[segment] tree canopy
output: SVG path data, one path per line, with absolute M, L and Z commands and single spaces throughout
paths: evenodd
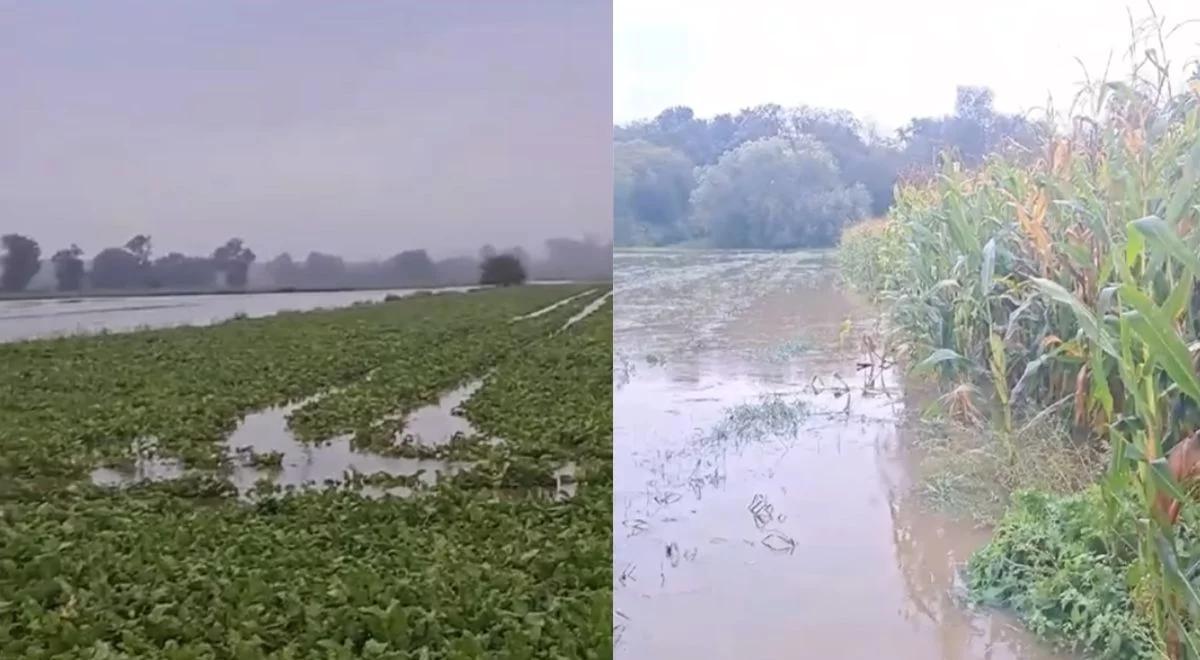
M 337 255 L 314 251 L 300 262 L 285 252 L 253 270 L 258 260 L 255 253 L 239 238 L 228 239 L 208 255 L 190 255 L 174 251 L 162 256 L 154 256 L 151 236 L 140 233 L 120 245 L 101 249 L 91 261 L 83 259 L 84 251 L 77 244 L 57 251 L 48 261 L 54 277 L 46 276 L 40 284 L 34 277 L 41 270 L 40 249 L 34 240 L 13 234 L 0 243 L 0 267 L 6 275 L 0 293 L 18 292 L 31 288 L 48 289 L 56 280 L 59 291 L 167 289 L 173 291 L 202 291 L 235 288 L 326 289 L 461 286 L 479 283 L 484 261 L 504 254 L 515 259 L 520 269 L 500 270 L 505 282 L 520 283 L 529 278 L 547 280 L 604 280 L 612 277 L 612 244 L 586 239 L 557 238 L 546 240 L 542 256 L 534 257 L 518 245 L 501 251 L 485 244 L 477 256 L 455 256 L 434 260 L 425 249 L 405 249 L 383 260 L 348 261 Z
M 246 286 L 249 267 L 256 259 L 255 253 L 243 244 L 241 238 L 232 238 L 223 245 L 215 249 L 211 260 L 216 270 L 224 273 L 227 286 L 240 288 Z
M 615 168 L 614 189 L 614 231 L 623 235 L 622 242 L 644 242 L 660 244 L 684 240 L 687 236 L 686 222 L 689 210 L 689 196 L 695 184 L 695 165 L 683 153 L 672 147 L 659 146 L 642 139 L 626 142 L 617 142 L 614 151 Z
M 679 106 L 666 109 L 653 118 L 614 127 L 614 238 L 618 245 L 664 245 L 704 238 L 714 244 L 720 237 L 716 227 L 735 233 L 751 241 L 746 247 L 777 247 L 799 239 L 803 246 L 827 245 L 830 239 L 814 216 L 857 218 L 862 200 L 867 200 L 866 214 L 883 215 L 891 205 L 894 185 L 903 172 L 934 167 L 940 154 L 947 152 L 972 167 L 988 154 L 1011 144 L 1032 144 L 1041 126 L 1020 117 L 997 112 L 988 88 L 959 87 L 953 115 L 915 118 L 891 136 L 885 135 L 845 110 L 766 104 L 708 118 L 697 117 L 691 108 Z M 721 194 L 722 204 L 715 204 L 714 189 L 722 175 L 712 169 L 743 146 L 778 137 L 793 144 L 816 142 L 826 154 L 817 160 L 831 160 L 843 193 L 836 193 L 826 179 L 808 189 L 817 197 L 803 203 L 790 198 L 790 210 L 770 206 L 770 220 L 731 216 L 719 221 L 713 215 L 722 212 L 766 213 L 769 205 L 759 204 L 758 209 L 730 202 L 738 196 L 730 189 Z M 736 184 L 762 192 L 766 184 L 745 173 L 749 163 L 743 161 Z M 771 167 L 762 167 L 763 175 L 776 171 Z M 706 200 L 707 207 L 697 207 L 697 199 Z M 711 189 L 696 196 L 702 184 Z M 806 147 L 793 149 L 796 154 L 810 150 Z M 766 152 L 758 152 L 756 158 L 766 159 Z
M 9 291 L 23 291 L 40 269 L 40 247 L 37 242 L 30 238 L 19 234 L 7 234 L 0 238 L 0 246 L 3 250 L 3 256 L 0 256 L 0 290 Z
M 790 248 L 834 245 L 845 223 L 865 217 L 870 207 L 870 195 L 861 184 L 845 185 L 833 157 L 821 143 L 804 135 L 794 139 L 771 137 L 745 143 L 722 156 L 717 163 L 703 170 L 691 198 L 697 234 L 710 237 L 712 245 L 723 248 Z
M 485 258 L 481 265 L 480 284 L 485 285 L 511 286 L 523 284 L 526 279 L 526 271 L 520 259 L 516 255 L 504 253 Z
M 54 254 L 51 260 L 54 266 L 58 291 L 79 291 L 82 287 L 85 274 L 85 269 L 82 257 L 83 251 L 76 245 L 72 244 L 69 248 L 60 250 Z

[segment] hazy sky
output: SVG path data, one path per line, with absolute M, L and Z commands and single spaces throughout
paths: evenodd
M 352 257 L 388 256 L 403 248 L 426 247 L 436 256 L 475 253 L 482 244 L 535 246 L 552 236 L 611 236 L 612 9 L 607 0 L 477 2 L 469 0 L 347 2 L 328 0 L 107 0 L 99 2 L 0 0 L 0 72 L 4 93 L 0 108 L 0 232 L 28 233 L 40 242 L 46 255 L 75 241 L 91 255 L 141 232 L 152 234 L 156 252 L 206 253 L 231 236 L 240 236 L 265 259 L 285 249 L 300 257 L 312 249 L 326 250 Z
M 1084 77 L 1074 56 L 1083 60 L 1094 77 L 1102 73 L 1110 51 L 1115 51 L 1114 66 L 1129 44 L 1128 6 L 1137 18 L 1148 16 L 1147 3 L 1110 0 L 851 0 L 788 2 L 777 0 L 616 0 L 614 6 L 614 114 L 617 122 L 652 116 L 671 105 L 689 105 L 704 117 L 767 102 L 840 108 L 874 119 L 885 129 L 897 128 L 914 116 L 944 115 L 952 111 L 956 84 L 979 84 L 993 88 L 998 109 L 1013 111 L 1044 106 L 1049 91 L 1064 107 Z M 1156 0 L 1154 9 L 1172 24 L 1200 17 L 1200 4 L 1193 0 Z M 1177 32 L 1167 52 L 1181 61 L 1200 55 L 1200 26 L 1190 25 Z

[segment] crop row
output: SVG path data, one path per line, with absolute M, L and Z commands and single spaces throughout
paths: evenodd
M 6 348 L 28 370 L 62 372 L 71 364 L 86 365 L 93 387 L 107 387 L 118 412 L 156 388 L 163 403 L 177 405 L 200 392 L 236 418 L 239 412 L 340 387 L 332 395 L 365 402 L 342 428 L 337 406 L 321 409 L 329 428 L 360 430 L 384 414 L 437 398 L 440 390 L 489 370 L 485 383 L 464 407 L 481 434 L 505 438 L 500 444 L 464 443 L 477 468 L 414 497 L 366 498 L 353 487 L 263 495 L 249 503 L 228 496 L 229 485 L 212 476 L 137 485 L 117 491 L 86 488 L 48 488 L 0 501 L 0 658 L 29 658 L 602 658 L 611 657 L 611 472 L 604 467 L 611 452 L 611 303 L 564 331 L 554 332 L 593 295 L 544 315 L 514 322 L 512 318 L 582 290 L 578 287 L 531 287 L 226 324 L 210 328 L 24 344 Z M 38 382 L 45 397 L 21 419 L 22 434 L 3 437 L 17 450 L 48 436 L 34 425 L 50 409 L 67 414 L 51 397 L 53 375 Z M 538 489 L 506 488 L 544 483 L 546 472 L 566 462 L 578 462 L 583 480 L 574 498 L 548 498 Z M 23 479 L 86 467 L 91 453 L 75 464 L 50 451 L 14 463 Z M 115 412 L 110 422 L 131 438 L 186 426 L 150 416 L 145 429 L 124 427 Z M 180 371 L 204 347 L 229 350 L 216 358 L 225 367 Z M 104 371 L 138 374 L 152 382 L 122 390 Z M 236 393 L 219 395 L 191 379 L 218 375 Z M 197 456 L 229 425 L 213 422 L 207 435 L 193 435 Z M 263 369 L 288 377 L 285 384 L 268 388 Z M 155 359 L 129 353 L 131 348 L 157 344 Z M 81 444 L 50 439 L 61 452 L 77 451 Z M 512 475 L 535 474 L 534 484 Z M 448 367 L 421 371 L 440 360 Z
M 440 394 L 481 376 L 507 356 L 517 353 L 561 327 L 571 315 L 581 310 L 591 298 L 591 294 L 574 299 L 545 314 L 527 319 L 492 324 L 486 327 L 443 332 L 421 346 L 403 346 L 398 354 L 379 363 L 366 377 L 303 406 L 291 415 L 289 423 L 301 439 L 319 441 L 338 435 L 352 433 L 358 446 L 387 452 L 395 437 L 403 434 L 403 415 L 422 405 L 436 402 Z
M 374 370 L 386 369 L 396 406 L 429 399 L 448 381 L 463 375 L 439 371 L 436 362 L 458 347 L 469 346 L 474 353 L 509 350 L 537 328 L 509 322 L 514 316 L 538 309 L 583 289 L 575 286 L 547 286 L 464 294 L 435 295 L 329 311 L 281 314 L 270 318 L 236 320 L 206 328 L 180 328 L 90 337 L 76 337 L 0 345 L 0 468 L 0 495 L 19 481 L 77 479 L 97 463 L 129 461 L 134 440 L 154 438 L 160 450 L 202 466 L 219 460 L 218 442 L 249 412 L 360 382 Z
M 600 487 L 563 502 L 537 497 L 498 498 L 484 490 L 441 488 L 419 499 L 368 499 L 351 492 L 306 492 L 262 500 L 254 507 L 227 498 L 205 506 L 155 485 L 136 487 L 119 495 L 56 496 L 46 503 L 11 502 L 4 507 L 0 543 L 0 654 L 4 658 L 352 658 L 495 658 L 611 657 L 611 490 Z
M 517 353 L 499 365 L 480 390 L 465 403 L 464 414 L 486 436 L 504 439 L 500 444 L 487 446 L 486 464 L 466 475 L 462 479 L 490 479 L 505 486 L 555 485 L 554 470 L 572 462 L 576 470 L 574 478 L 584 484 L 585 491 L 589 485 L 612 485 L 612 440 L 611 371 L 613 306 L 610 300 L 581 321 L 538 346 L 536 350 Z

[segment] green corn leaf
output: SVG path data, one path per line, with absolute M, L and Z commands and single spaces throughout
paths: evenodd
M 1161 457 L 1149 462 L 1151 476 L 1155 485 L 1155 489 L 1166 492 L 1170 497 L 1181 502 L 1186 501 L 1186 496 L 1173 477 L 1171 476 L 1170 471 L 1166 458 Z M 1143 461 L 1145 457 L 1143 453 Z
M 1123 456 L 1128 459 L 1134 461 L 1146 461 L 1147 457 L 1141 446 L 1138 444 L 1126 441 L 1123 441 Z
M 994 237 L 986 243 L 983 249 L 983 255 L 981 267 L 980 282 L 981 292 L 984 297 L 988 296 L 992 288 L 994 273 L 996 246 Z
M 1154 539 L 1158 557 L 1164 569 L 1164 573 L 1175 590 L 1185 597 L 1189 610 L 1194 611 L 1200 607 L 1200 596 L 1186 578 L 1180 569 L 1177 556 L 1171 543 L 1161 530 L 1155 532 Z
M 1035 359 L 1028 362 L 1021 376 L 1012 389 L 1011 395 L 1014 400 L 1021 395 L 1027 386 L 1028 382 L 1035 376 L 1042 366 L 1052 359 L 1057 354 L 1057 350 L 1043 354 Z
M 1195 193 L 1197 181 L 1200 174 L 1200 143 L 1196 143 L 1190 151 L 1189 156 L 1182 169 L 1182 177 L 1176 182 L 1167 207 L 1165 218 L 1168 225 L 1174 226 L 1187 208 L 1189 202 Z
M 1187 347 L 1175 331 L 1171 323 L 1146 295 L 1130 285 L 1122 285 L 1121 290 L 1121 300 L 1135 309 L 1138 313 L 1127 318 L 1133 329 L 1149 348 L 1154 359 L 1165 370 L 1182 392 L 1197 402 L 1200 402 L 1200 382 L 1193 369 Z
M 1108 383 L 1108 373 L 1102 352 L 1090 351 L 1089 357 L 1091 368 L 1091 382 L 1090 395 L 1093 400 L 1100 403 L 1107 416 L 1111 418 L 1114 408 L 1114 401 Z
M 1188 303 L 1191 299 L 1194 279 L 1189 273 L 1185 273 L 1183 280 L 1173 287 L 1161 309 L 1164 316 L 1173 322 L 1179 318 L 1184 312 Z
M 1019 320 L 1029 309 L 1036 299 L 1033 295 L 1026 299 L 1009 315 L 1004 335 L 1004 341 L 1007 342 L 1011 340 L 1015 334 L 1020 328 Z
M 1087 337 L 1102 350 L 1112 356 L 1120 358 L 1110 336 L 1094 314 L 1089 310 L 1085 304 L 1060 285 L 1055 282 L 1045 279 L 1033 277 L 1031 281 L 1046 295 L 1055 301 L 1066 305 L 1072 309 L 1081 328 Z
M 1136 263 L 1138 258 L 1143 252 L 1145 245 L 1145 239 L 1143 234 L 1137 231 L 1128 231 L 1125 252 L 1125 261 L 1119 264 L 1121 273 L 1125 279 L 1132 279 L 1131 272 Z
M 930 355 L 915 366 L 914 370 L 918 372 L 925 371 L 943 363 L 965 361 L 965 359 L 961 354 L 951 349 L 941 348 L 933 351 Z
M 1165 252 L 1185 266 L 1193 276 L 1200 277 L 1200 257 L 1183 242 L 1170 225 L 1160 218 L 1153 216 L 1148 216 L 1129 223 L 1131 237 L 1134 232 L 1143 235 L 1147 242 Z

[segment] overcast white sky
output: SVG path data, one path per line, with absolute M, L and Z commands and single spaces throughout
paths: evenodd
M 391 0 L 371 2 L 328 0 L 115 0 L 84 2 L 0 0 L 0 233 L 23 232 L 41 242 L 44 255 L 76 242 L 90 255 L 140 233 L 152 234 L 155 252 L 207 253 L 233 235 L 242 237 L 264 260 L 285 249 L 301 259 L 309 250 L 330 251 L 350 258 L 385 257 L 404 249 L 426 247 L 435 255 L 474 254 L 485 241 L 501 249 L 518 244 L 536 249 L 549 237 L 611 236 L 611 6 L 607 0 L 505 0 Z
M 689 105 L 703 117 L 768 102 L 847 109 L 892 130 L 914 117 L 950 113 L 957 84 L 985 85 L 994 89 L 997 107 L 1008 112 L 1043 106 L 1050 91 L 1057 106 L 1065 106 L 1083 78 L 1076 56 L 1083 60 L 1094 77 L 1101 73 L 1111 51 L 1116 65 L 1129 45 L 1129 7 L 1137 19 L 1149 15 L 1146 3 L 1121 0 L 845 0 L 797 1 L 774 0 L 614 0 L 614 119 L 618 123 L 651 116 L 672 105 Z M 1200 54 L 1200 24 L 1179 29 L 1167 52 L 1180 64 Z M 1171 24 L 1200 17 L 1198 0 L 1157 0 L 1155 10 Z

